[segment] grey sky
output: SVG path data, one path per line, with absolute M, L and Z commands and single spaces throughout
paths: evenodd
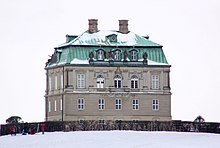
M 218 60 L 219 56 L 220 30 L 220 2 L 217 0 L 140 0 L 133 1 L 123 0 L 113 0 L 109 1 L 95 0 L 82 0 L 78 1 L 70 0 L 21 0 L 17 1 L 9 0 L 6 1 L 0 0 L 0 41 L 1 45 L 0 50 L 1 54 L 0 63 L 1 63 L 0 82 L 1 101 L 0 106 L 0 123 L 4 123 L 7 118 L 13 115 L 17 115 L 22 117 L 24 121 L 44 121 L 44 97 L 46 84 L 44 67 L 49 55 L 53 54 L 53 48 L 65 42 L 65 34 L 79 35 L 88 29 L 88 19 L 93 18 L 98 19 L 98 28 L 101 30 L 118 30 L 118 19 L 129 19 L 129 30 L 140 35 L 149 35 L 151 40 L 162 45 L 168 61 L 172 66 L 171 71 L 172 107 L 172 116 L 174 120 L 194 120 L 196 116 L 201 115 L 208 121 L 215 121 L 220 122 L 219 110 L 220 102 L 220 68 Z

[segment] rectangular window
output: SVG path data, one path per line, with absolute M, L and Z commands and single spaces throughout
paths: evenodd
M 77 74 L 77 88 L 85 88 L 85 74 Z
M 57 111 L 57 103 L 55 99 L 54 102 L 54 111 Z
M 62 90 L 63 88 L 63 75 L 61 73 L 60 78 L 60 84 Z
M 156 111 L 159 110 L 159 100 L 157 99 L 153 99 L 152 102 L 152 110 Z
M 48 112 L 51 112 L 51 101 L 48 101 Z
M 63 102 L 61 98 L 60 100 L 60 110 L 64 109 L 63 108 Z
M 116 51 L 115 54 L 115 59 L 116 61 L 120 61 L 120 51 Z
M 83 98 L 79 98 L 78 101 L 78 110 L 84 110 L 84 99 Z
M 159 89 L 159 75 L 152 75 L 151 84 L 152 89 Z
M 134 88 L 138 88 L 138 80 L 131 80 L 131 88 L 136 89 Z
M 120 99 L 116 99 L 115 102 L 115 109 L 117 110 L 121 110 L 122 108 L 122 100 Z
M 58 84 L 57 77 L 57 76 L 55 76 L 55 91 L 58 87 L 57 82 Z
M 115 84 L 115 88 L 121 88 L 121 80 L 114 80 L 115 82 L 114 81 Z
M 105 100 L 103 99 L 99 99 L 98 102 L 98 109 L 100 110 L 104 110 L 105 108 Z
M 132 109 L 135 110 L 139 110 L 139 100 L 137 99 L 133 99 L 132 104 Z
M 136 51 L 132 51 L 131 54 L 131 59 L 132 61 L 136 61 L 137 59 L 137 52 Z

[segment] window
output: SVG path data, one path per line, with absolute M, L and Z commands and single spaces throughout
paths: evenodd
M 77 88 L 85 88 L 85 74 L 77 74 Z
M 57 76 L 55 76 L 55 91 L 58 87 L 57 82 L 58 84 L 57 77 Z
M 63 88 L 63 75 L 61 73 L 60 78 L 60 83 L 61 85 L 60 84 L 62 90 Z
M 52 83 L 51 78 L 50 76 L 48 82 L 49 80 L 48 84 L 49 82 L 49 86 L 47 87 L 49 87 L 49 91 L 53 90 L 52 89 L 52 84 L 51 86 Z
M 63 102 L 61 98 L 60 100 L 60 110 L 64 109 L 63 108 Z
M 48 104 L 48 112 L 51 112 L 51 101 L 49 101 Z
M 132 61 L 136 61 L 137 59 L 137 51 L 133 50 L 132 52 L 131 50 L 131 59 Z
M 97 78 L 97 88 L 104 88 L 104 76 L 102 75 L 98 75 Z
M 132 102 L 132 109 L 135 110 L 139 110 L 139 100 L 137 99 L 133 99 Z
M 104 60 L 104 51 L 102 50 L 98 50 L 97 53 L 97 60 Z
M 120 51 L 116 50 L 118 51 L 115 51 L 115 57 L 114 57 L 116 61 L 120 61 Z
M 152 89 L 159 89 L 159 75 L 152 75 L 152 81 L 151 79 L 152 84 L 151 85 Z
M 54 111 L 57 111 L 57 103 L 55 99 L 54 102 Z
M 152 110 L 156 111 L 159 110 L 159 100 L 155 99 L 153 99 L 152 102 Z
M 122 100 L 120 99 L 116 99 L 115 102 L 115 109 L 117 110 L 121 110 L 122 108 Z
M 105 108 L 105 100 L 103 99 L 99 99 L 98 102 L 98 109 L 100 110 L 104 110 Z
M 114 78 L 114 84 L 115 88 L 121 88 L 121 76 L 120 75 L 116 75 Z
M 79 98 L 78 101 L 78 110 L 84 110 L 84 99 L 83 98 Z
M 131 88 L 133 89 L 138 88 L 138 77 L 135 75 L 134 74 L 131 78 Z

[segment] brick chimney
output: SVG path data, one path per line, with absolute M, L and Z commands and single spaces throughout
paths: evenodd
M 98 32 L 98 26 L 97 28 L 98 24 L 98 20 L 96 19 L 91 19 L 87 20 L 89 21 L 89 30 L 88 28 L 89 33 L 94 33 Z
M 129 32 L 128 29 L 128 20 L 119 20 L 119 32 L 125 34 L 127 34 Z

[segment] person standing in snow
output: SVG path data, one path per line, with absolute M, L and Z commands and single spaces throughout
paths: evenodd
M 45 124 L 43 123 L 42 122 L 41 127 L 42 134 L 44 134 L 45 128 Z

